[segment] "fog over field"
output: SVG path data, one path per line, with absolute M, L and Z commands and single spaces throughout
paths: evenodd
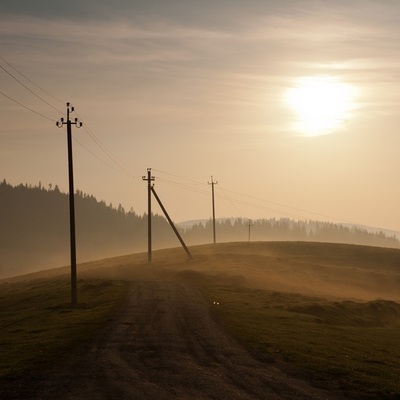
M 257 242 L 253 243 L 227 243 L 190 247 L 193 259 L 189 259 L 182 247 L 153 251 L 153 264 L 148 264 L 147 252 L 84 263 L 78 266 L 79 277 L 83 279 L 93 278 L 134 280 L 139 279 L 188 279 L 197 282 L 204 281 L 277 291 L 301 293 L 312 296 L 370 301 L 380 299 L 400 301 L 400 250 L 362 246 L 324 243 L 290 242 Z M 27 279 L 63 276 L 68 277 L 70 267 L 63 267 L 13 279 Z
M 191 259 L 182 247 L 153 251 L 151 264 L 147 252 L 78 264 L 78 305 L 70 306 L 70 270 L 68 266 L 0 280 L 1 339 L 12 345 L 3 349 L 4 356 L 0 362 L 0 381 L 4 393 L 12 393 L 15 399 L 37 398 L 50 399 L 62 392 L 62 399 L 88 398 L 98 393 L 101 399 L 118 391 L 123 399 L 142 398 L 203 398 L 206 392 L 211 398 L 229 392 L 232 399 L 252 398 L 270 393 L 274 400 L 376 398 L 395 399 L 400 389 L 398 382 L 398 329 L 400 322 L 400 250 L 367 246 L 308 242 L 238 242 L 190 246 Z M 227 381 L 224 376 L 237 376 Z

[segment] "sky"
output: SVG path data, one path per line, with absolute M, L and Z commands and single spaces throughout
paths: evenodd
M 400 4 L 398 0 L 308 1 L 280 0 L 157 0 L 4 1 L 0 2 L 0 177 L 12 184 L 57 185 L 63 191 L 68 192 L 67 146 L 65 129 L 58 129 L 55 122 L 66 115 L 66 101 L 74 106 L 73 118 L 78 117 L 85 125 L 80 129 L 73 127 L 73 143 L 75 188 L 114 205 L 143 214 L 147 209 L 147 183 L 141 179 L 151 167 L 156 191 L 175 222 L 212 217 L 210 180 L 214 179 L 216 217 L 312 219 L 341 223 L 355 223 L 400 232 L 400 156 Z M 162 213 L 154 201 L 153 211 Z

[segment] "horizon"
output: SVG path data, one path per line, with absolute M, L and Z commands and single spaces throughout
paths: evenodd
M 232 216 L 217 217 L 214 219 L 218 222 L 230 220 L 231 223 L 235 221 L 245 221 L 247 220 L 254 223 L 271 220 L 282 221 L 286 220 L 295 224 L 299 223 L 310 224 L 331 224 L 344 227 L 364 230 L 370 233 L 377 233 L 381 232 L 388 238 L 393 236 L 398 240 L 400 240 L 400 231 L 388 230 L 380 227 L 342 222 L 336 222 L 320 219 L 300 219 L 285 217 L 275 217 L 250 219 L 244 216 L 239 215 L 235 216 L 231 215 Z M 87 196 L 92 197 L 99 203 L 103 202 L 106 206 L 118 211 L 121 206 L 124 213 L 134 212 L 137 215 L 142 216 L 147 215 L 147 209 L 142 213 L 137 213 L 133 207 L 129 210 L 125 209 L 120 203 L 116 204 L 108 203 L 103 199 L 99 199 L 94 195 L 90 193 L 86 193 L 78 189 L 75 191 L 75 195 L 80 194 L 85 197 Z M 21 186 L 31 189 L 41 189 L 46 191 L 59 190 L 60 194 L 68 195 L 68 192 L 60 190 L 57 184 L 51 184 L 46 188 L 40 181 L 37 186 L 26 183 L 21 183 L 17 185 L 12 185 L 4 178 L 0 183 L 5 183 L 12 186 L 14 188 Z M 206 223 L 212 221 L 212 215 L 207 218 L 180 220 L 182 221 L 173 220 L 174 224 L 185 229 L 190 228 L 194 225 L 199 223 L 205 226 Z M 155 215 L 159 215 L 165 219 L 166 218 L 162 210 L 158 206 L 153 197 L 152 214 Z M 156 210 L 153 209 L 157 206 Z
M 68 192 L 67 148 L 65 130 L 56 128 L 56 121 L 66 116 L 66 103 L 70 101 L 77 111 L 70 116 L 84 122 L 82 129 L 73 128 L 73 144 L 75 189 L 141 214 L 147 212 L 147 183 L 141 179 L 151 167 L 156 190 L 174 222 L 212 218 L 210 180 L 215 179 L 216 218 L 227 218 L 236 215 L 251 219 L 287 218 L 301 220 L 316 220 L 369 227 L 388 232 L 400 233 L 400 216 L 397 210 L 400 193 L 396 172 L 400 170 L 399 139 L 397 132 L 400 77 L 397 72 L 400 29 L 400 3 L 389 0 L 318 2 L 285 0 L 278 3 L 265 0 L 201 2 L 196 0 L 183 4 L 176 0 L 170 2 L 118 0 L 111 5 L 104 1 L 72 1 L 67 4 L 47 1 L 36 4 L 24 0 L 17 3 L 6 0 L 0 4 L 0 56 L 2 127 L 0 131 L 0 178 L 13 185 L 24 184 L 58 185 L 61 191 Z

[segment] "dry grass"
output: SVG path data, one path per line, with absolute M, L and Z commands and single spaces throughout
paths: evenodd
M 14 371 L 20 365 L 34 366 L 37 360 L 52 360 L 51 354 L 59 354 L 65 335 L 88 340 L 87 332 L 93 332 L 124 291 L 115 283 L 122 280 L 181 279 L 200 286 L 212 305 L 216 299 L 221 305 L 214 309 L 216 316 L 227 329 L 261 358 L 283 362 L 288 370 L 324 387 L 328 387 L 351 398 L 399 398 L 400 394 L 398 361 L 400 357 L 398 339 L 400 331 L 399 311 L 400 291 L 400 250 L 324 243 L 279 242 L 233 243 L 192 247 L 193 260 L 189 260 L 181 248 L 154 251 L 152 265 L 147 265 L 147 253 L 129 255 L 82 264 L 78 267 L 79 291 L 82 302 L 88 306 L 72 311 L 68 306 L 68 268 L 61 268 L 1 281 L 0 313 L 2 350 L 1 359 L 17 359 L 15 366 L 2 367 L 4 371 Z M 64 324 L 75 325 L 80 329 L 61 335 Z M 110 285 L 108 289 L 99 291 L 95 287 L 106 283 Z M 42 358 L 38 348 L 51 350 Z M 94 321 L 88 330 L 89 318 Z M 75 324 L 68 318 L 77 318 Z M 110 296 L 105 308 L 106 296 Z
M 79 345 L 84 344 L 106 323 L 108 317 L 123 299 L 126 285 L 120 282 L 99 280 L 80 281 L 78 285 L 79 297 L 79 305 L 72 308 L 69 302 L 70 290 L 69 281 L 61 278 L 55 279 L 27 279 L 17 282 L 4 282 L 0 284 L 0 377 L 15 377 L 23 376 L 25 372 L 43 370 L 68 357 L 68 353 Z
M 343 398 L 364 399 L 396 399 L 400 394 L 400 366 L 398 362 L 400 355 L 400 344 L 398 340 L 400 329 L 400 304 L 390 301 L 376 301 L 364 303 L 348 301 L 335 301 L 293 293 L 276 292 L 235 286 L 217 285 L 204 285 L 203 290 L 211 305 L 215 301 L 220 304 L 212 306 L 216 317 L 229 333 L 254 353 L 256 357 L 279 364 L 290 373 L 312 382 L 316 386 L 339 393 Z

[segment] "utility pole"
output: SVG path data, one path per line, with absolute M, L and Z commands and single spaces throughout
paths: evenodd
M 66 122 L 62 117 L 56 124 L 60 129 L 63 125 L 67 125 L 67 135 L 68 157 L 69 185 L 69 200 L 70 222 L 70 248 L 71 270 L 71 303 L 74 307 L 77 303 L 77 279 L 76 256 L 76 248 L 75 225 L 75 217 L 74 194 L 73 164 L 72 143 L 72 124 L 79 128 L 82 126 L 82 122 L 78 121 L 77 117 L 72 122 L 69 115 L 75 110 L 69 103 L 66 103 L 67 115 Z
M 148 263 L 151 263 L 152 259 L 152 244 L 151 246 L 152 241 L 151 222 L 151 194 L 153 194 L 162 210 L 170 225 L 185 251 L 190 259 L 192 259 L 192 255 L 187 247 L 169 215 L 156 192 L 154 186 L 151 182 L 155 180 L 155 176 L 151 176 L 151 168 L 147 168 L 147 177 L 145 176 L 142 177 L 143 180 L 148 182 Z
M 152 241 L 151 222 L 151 192 L 152 186 L 151 182 L 155 180 L 155 176 L 151 176 L 151 168 L 147 168 L 147 177 L 145 176 L 142 177 L 143 180 L 148 182 L 148 263 L 152 263 Z
M 215 213 L 215 202 L 214 189 L 214 185 L 218 184 L 218 181 L 214 181 L 213 178 L 213 176 L 211 176 L 211 182 L 208 182 L 208 184 L 212 186 L 212 206 L 213 224 L 213 242 L 215 245 L 216 241 L 216 230 Z
M 250 242 L 251 236 L 251 227 L 254 226 L 254 225 L 251 219 L 249 219 L 248 222 L 247 227 L 248 225 L 248 242 Z

